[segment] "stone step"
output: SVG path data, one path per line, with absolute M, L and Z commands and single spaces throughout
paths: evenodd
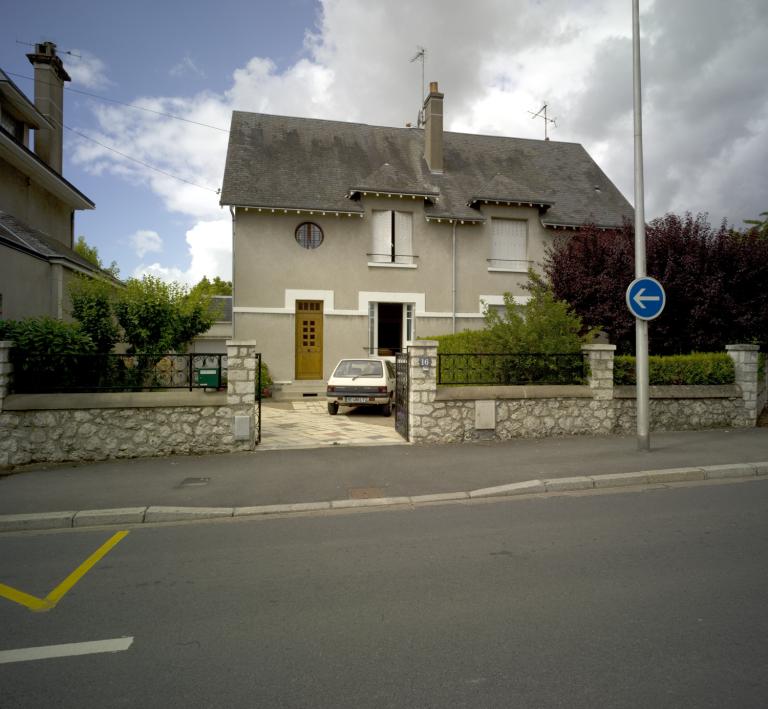
M 272 394 L 273 401 L 284 401 L 317 400 L 325 402 L 326 383 L 322 380 L 309 380 L 307 381 L 297 381 L 286 383 L 277 383 L 273 385 Z

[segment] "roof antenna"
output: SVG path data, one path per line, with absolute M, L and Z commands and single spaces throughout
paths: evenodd
M 422 65 L 421 74 L 421 93 L 419 103 L 419 110 L 417 118 L 417 128 L 420 128 L 425 125 L 425 119 L 423 110 L 423 106 L 425 95 L 425 72 L 426 52 L 425 48 L 417 45 L 417 52 L 410 60 L 411 63 L 420 60 Z
M 548 124 L 552 123 L 554 127 L 557 127 L 556 119 L 552 118 L 548 118 L 547 114 L 548 104 L 545 102 L 541 109 L 535 113 L 527 111 L 534 119 L 538 117 L 542 118 L 544 122 L 544 133 L 545 135 L 544 140 L 549 142 L 548 128 Z
M 58 50 L 57 54 L 64 54 L 72 56 L 82 60 L 82 56 L 74 51 L 70 50 L 62 50 L 57 48 Z M 31 42 L 23 41 L 16 39 L 16 44 L 32 47 L 36 47 L 36 43 Z

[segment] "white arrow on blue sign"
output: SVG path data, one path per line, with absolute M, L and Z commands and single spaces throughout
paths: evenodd
M 658 281 L 650 277 L 643 277 L 634 280 L 626 290 L 626 302 L 631 313 L 637 318 L 644 320 L 651 320 L 659 316 L 665 307 L 666 297 L 664 289 Z

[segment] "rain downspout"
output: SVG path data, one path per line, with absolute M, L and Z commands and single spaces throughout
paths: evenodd
M 234 255 L 235 241 L 236 215 L 235 208 L 230 204 L 229 209 L 231 214 L 232 222 L 231 262 L 232 298 L 232 331 L 230 337 L 233 341 L 235 338 L 235 313 L 234 309 L 235 297 L 235 279 L 234 275 L 235 265 L 235 253 Z
M 457 284 L 457 263 L 456 240 L 456 234 L 457 220 L 452 220 L 452 333 L 456 334 L 456 306 Z

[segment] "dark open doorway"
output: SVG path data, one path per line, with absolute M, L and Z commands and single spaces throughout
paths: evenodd
M 387 356 L 397 354 L 402 348 L 403 310 L 403 303 L 378 303 L 378 354 L 381 356 Z

